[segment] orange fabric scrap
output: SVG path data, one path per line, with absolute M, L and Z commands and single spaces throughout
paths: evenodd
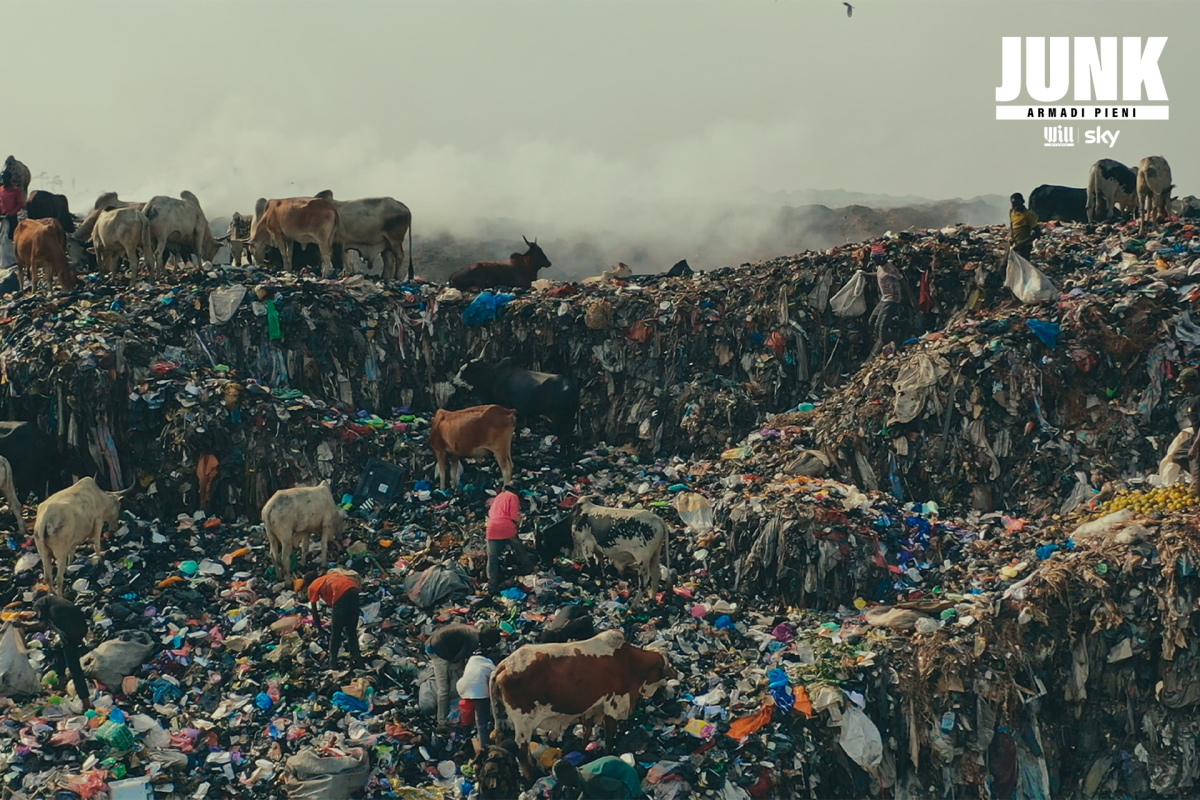
M 727 733 L 729 737 L 740 742 L 744 741 L 748 736 L 758 731 L 771 721 L 775 708 L 775 702 L 768 696 L 760 709 L 753 714 L 733 721 Z

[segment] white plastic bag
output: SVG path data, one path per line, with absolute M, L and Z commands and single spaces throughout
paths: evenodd
M 1191 477 L 1175 459 L 1178 453 L 1190 444 L 1193 433 L 1192 428 L 1188 427 L 1180 432 L 1170 444 L 1164 457 L 1160 462 L 1157 477 L 1159 486 L 1168 487 L 1176 483 L 1190 481 Z
M 713 530 L 714 524 L 713 514 L 710 503 L 700 494 L 686 491 L 678 496 L 675 503 L 675 507 L 681 519 L 687 527 L 692 535 L 701 536 Z
M 865 295 L 867 279 L 865 273 L 861 270 L 856 270 L 855 274 L 846 283 L 830 300 L 830 307 L 838 317 L 857 317 L 863 315 L 866 311 L 867 307 Z
M 850 705 L 843 712 L 839 743 L 850 758 L 869 773 L 883 761 L 883 751 L 881 736 L 875 724 L 857 707 Z
M 1010 248 L 1008 255 L 1006 279 L 1005 284 L 1023 304 L 1037 304 L 1057 297 L 1058 291 L 1050 279 L 1036 267 Z
M 20 697 L 34 695 L 39 691 L 40 683 L 37 672 L 29 660 L 27 651 L 23 639 L 12 625 L 6 625 L 0 640 L 0 697 Z

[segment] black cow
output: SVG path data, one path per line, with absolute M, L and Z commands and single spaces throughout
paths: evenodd
M 588 608 L 577 603 L 560 608 L 553 618 L 543 629 L 537 639 L 537 643 L 541 644 L 550 643 L 563 643 L 590 639 L 595 635 L 594 624 Z
M 1039 222 L 1055 220 L 1065 222 L 1088 223 L 1087 208 L 1087 190 L 1060 186 L 1042 185 L 1034 189 L 1029 198 L 1029 209 L 1037 215 Z
M 573 548 L 573 540 L 571 530 L 571 519 L 569 517 L 545 527 L 535 535 L 535 549 L 544 566 L 550 566 L 554 560 Z
M 34 190 L 29 196 L 26 207 L 28 219 L 58 219 L 66 234 L 70 235 L 75 231 L 76 223 L 69 210 L 68 199 L 65 195 L 57 194 L 42 190 Z
M 51 480 L 58 460 L 57 449 L 52 438 L 31 422 L 0 422 L 0 455 L 10 462 L 19 497 L 25 498 L 32 492 L 44 499 L 47 495 L 47 482 Z
M 497 404 L 514 410 L 526 417 L 544 416 L 550 419 L 555 433 L 564 441 L 574 434 L 579 408 L 579 384 L 566 376 L 531 371 L 512 365 L 512 358 L 505 358 L 493 366 L 487 365 L 481 357 L 466 364 L 460 369 L 456 382 L 475 391 L 485 404 Z

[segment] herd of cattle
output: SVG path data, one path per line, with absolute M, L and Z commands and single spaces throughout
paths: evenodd
M 1128 167 L 1116 160 L 1105 158 L 1094 163 L 1090 170 L 1086 189 L 1052 185 L 1040 185 L 1030 194 L 1028 207 L 1036 214 L 1039 220 L 1081 223 L 1101 223 L 1117 218 L 1137 219 L 1143 231 L 1147 223 L 1158 223 L 1172 214 L 1189 217 L 1200 217 L 1200 199 L 1190 196 L 1180 199 L 1171 197 L 1173 186 L 1169 163 L 1162 156 L 1151 156 L 1142 159 L 1136 167 Z

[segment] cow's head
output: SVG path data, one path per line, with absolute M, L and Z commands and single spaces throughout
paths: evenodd
M 527 253 L 518 256 L 526 266 L 530 268 L 536 273 L 538 270 L 551 267 L 551 263 L 543 251 L 537 243 L 536 239 L 531 243 L 524 235 L 523 238 L 528 247 Z
M 69 268 L 78 272 L 91 273 L 96 271 L 97 265 L 94 249 L 90 247 L 88 242 L 80 240 L 72 235 L 66 235 L 66 254 Z
M 649 698 L 670 681 L 678 678 L 678 672 L 671 663 L 669 653 L 664 643 L 658 641 L 644 649 L 659 657 L 650 661 L 647 674 L 641 688 L 642 697 Z

